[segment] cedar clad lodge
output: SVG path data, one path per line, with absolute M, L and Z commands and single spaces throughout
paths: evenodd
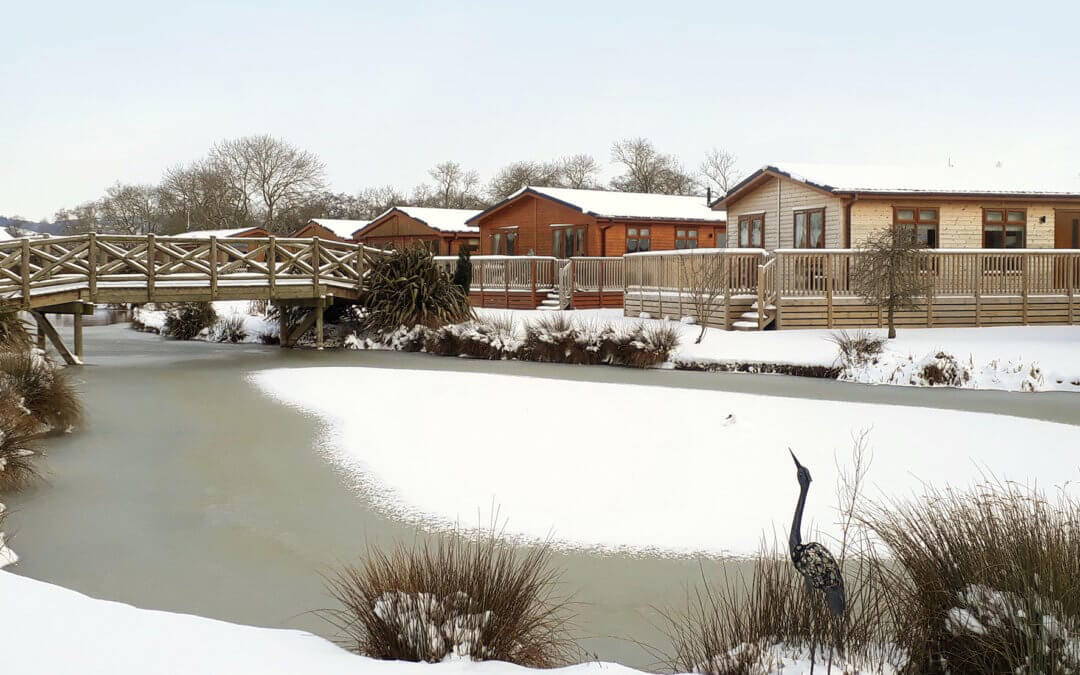
M 466 222 L 478 214 L 478 210 L 396 206 L 389 209 L 352 234 L 353 239 L 368 246 L 384 249 L 401 249 L 416 245 L 423 246 L 434 255 L 457 255 L 462 247 L 468 247 L 475 252 L 480 246 L 478 228 Z
M 305 238 L 318 237 L 325 240 L 348 242 L 354 241 L 352 237 L 353 233 L 361 229 L 371 222 L 367 220 L 335 219 L 316 218 L 311 220 L 305 225 L 294 232 L 289 236 L 295 238 Z
M 710 210 L 706 198 L 563 188 L 525 187 L 470 219 L 468 223 L 479 228 L 481 254 L 515 256 L 534 255 L 564 259 L 578 257 L 609 257 L 644 251 L 724 247 L 725 219 L 724 211 Z
M 974 172 L 955 167 L 908 169 L 904 168 L 782 164 L 766 166 L 750 175 L 713 206 L 726 211 L 731 224 L 730 246 L 769 249 L 818 249 L 857 248 L 873 230 L 895 226 L 914 227 L 921 241 L 930 249 L 1020 249 L 1039 248 L 1070 249 L 1080 247 L 1080 179 L 1033 181 L 1028 171 L 1022 174 L 999 167 Z

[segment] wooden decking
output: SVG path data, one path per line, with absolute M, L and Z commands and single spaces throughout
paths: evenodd
M 32 312 L 43 334 L 53 339 L 55 333 L 44 314 L 70 314 L 80 318 L 92 304 L 266 299 L 281 304 L 323 307 L 335 299 L 354 300 L 359 297 L 369 256 L 382 253 L 358 244 L 311 239 L 261 238 L 200 238 L 106 235 L 92 233 L 78 236 L 17 240 L 0 243 L 0 303 Z M 81 321 L 75 319 L 75 354 L 69 354 L 57 337 L 53 343 L 69 363 L 81 359 Z
M 679 255 L 705 255 L 724 267 L 726 283 L 709 324 L 724 328 L 762 329 L 773 323 L 778 328 L 837 328 L 882 326 L 886 322 L 880 307 L 867 304 L 854 292 L 852 277 L 858 250 L 779 250 L 772 252 L 729 249 L 720 251 L 669 252 L 626 256 L 625 314 L 635 316 L 642 312 L 657 316 L 693 316 L 692 292 L 680 275 Z M 1080 323 L 1080 249 L 1026 249 L 1020 250 L 956 249 L 927 251 L 920 268 L 930 292 L 915 308 L 898 313 L 897 324 L 909 327 L 1068 324 Z

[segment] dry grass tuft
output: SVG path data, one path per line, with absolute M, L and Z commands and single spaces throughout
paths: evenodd
M 211 303 L 207 302 L 196 302 L 194 303 L 181 303 L 171 308 L 167 311 L 162 331 L 164 335 L 180 340 L 192 340 L 199 336 L 203 331 L 212 328 L 219 318 Z
M 551 568 L 551 551 L 547 545 L 523 550 L 504 542 L 493 531 L 468 539 L 458 535 L 387 552 L 373 550 L 360 566 L 344 568 L 328 581 L 330 591 L 343 607 L 327 614 L 344 636 L 343 644 L 354 652 L 381 659 L 439 663 L 448 656 L 467 657 L 476 660 L 499 660 L 532 667 L 550 667 L 569 663 L 576 649 L 568 634 L 568 601 L 555 595 L 558 573 Z
M 34 439 L 38 425 L 25 410 L 16 405 L 12 398 L 4 398 L 0 403 L 0 494 L 20 489 L 34 480 L 37 474 L 32 463 L 32 456 L 36 454 Z
M 1026 672 L 1051 673 L 1080 672 L 1080 508 L 1080 503 L 1064 494 L 1052 502 L 1040 490 L 994 481 L 968 492 L 930 489 L 922 500 L 878 505 L 865 519 L 898 563 L 891 582 L 906 596 L 905 610 L 912 618 L 915 629 L 901 638 L 908 642 L 917 663 L 938 663 L 953 673 Z
M 83 411 L 80 398 L 65 369 L 56 368 L 46 357 L 36 352 L 22 351 L 18 352 L 0 352 L 0 385 L 4 390 L 5 396 L 19 402 L 36 422 L 51 430 L 65 431 L 77 425 L 82 419 Z
M 845 366 L 858 366 L 873 360 L 882 353 L 887 340 L 884 336 L 875 335 L 872 331 L 858 330 L 851 332 L 841 330 L 830 335 L 827 339 L 838 347 L 840 363 Z
M 552 363 L 565 363 L 574 350 L 578 332 L 570 316 L 565 312 L 547 312 L 525 327 L 524 349 L 528 360 Z

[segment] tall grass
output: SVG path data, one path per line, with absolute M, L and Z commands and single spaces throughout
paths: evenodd
M 0 355 L 0 389 L 5 397 L 17 401 L 33 419 L 48 429 L 65 430 L 77 425 L 82 419 L 83 411 L 80 398 L 66 370 L 58 368 L 40 353 L 29 351 L 2 351 Z
M 329 590 L 342 606 L 327 615 L 343 634 L 343 644 L 355 652 L 379 659 L 438 662 L 448 657 L 506 661 L 530 667 L 549 667 L 568 663 L 575 649 L 568 633 L 568 600 L 555 594 L 559 573 L 551 567 L 551 549 L 545 545 L 522 550 L 504 542 L 493 531 L 468 539 L 458 535 L 385 552 L 374 549 L 359 566 L 344 568 L 328 580 Z
M 878 505 L 869 512 L 865 520 L 898 563 L 891 581 L 906 597 L 905 606 L 917 630 L 900 637 L 910 644 L 913 656 L 922 664 L 942 664 L 952 673 L 1033 672 L 1041 673 L 1080 673 L 1080 503 L 1064 494 L 1052 500 L 1039 490 L 1010 483 L 990 482 L 970 491 L 931 488 L 922 499 Z
M 362 313 L 358 315 L 358 328 L 361 335 L 373 335 L 392 332 L 400 327 L 410 328 L 419 325 L 434 329 L 447 325 L 466 321 L 474 316 L 466 292 L 452 282 L 448 275 L 436 266 L 430 253 L 418 246 L 389 253 L 373 260 L 365 282 L 365 291 L 361 300 Z
M 0 494 L 22 488 L 36 477 L 36 472 L 32 463 L 32 457 L 35 453 L 34 440 L 37 424 L 24 409 L 20 408 L 13 399 L 5 398 L 0 401 Z
M 27 325 L 20 315 L 18 310 L 11 307 L 0 307 L 0 351 L 23 351 L 31 349 L 31 341 Z
M 199 336 L 204 330 L 210 329 L 217 323 L 218 315 L 210 302 L 194 302 L 192 303 L 181 303 L 172 307 L 167 311 L 162 331 L 164 335 L 180 340 L 192 340 Z

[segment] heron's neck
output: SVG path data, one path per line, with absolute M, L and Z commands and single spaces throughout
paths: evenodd
M 792 552 L 801 544 L 801 525 L 803 514 L 805 504 L 809 487 L 809 483 L 800 486 L 800 493 L 794 515 L 789 542 L 789 546 Z

